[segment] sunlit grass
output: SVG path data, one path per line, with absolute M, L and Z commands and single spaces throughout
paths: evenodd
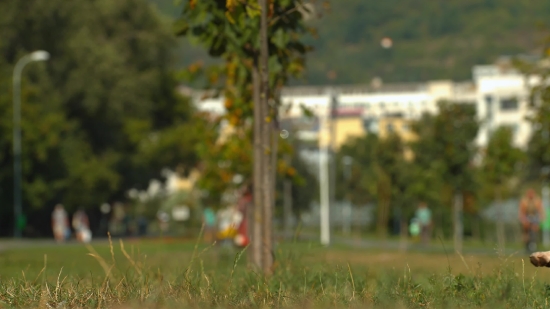
M 121 242 L 113 239 L 112 245 L 102 243 L 87 247 L 83 245 L 67 246 L 52 246 L 11 250 L 0 253 L 0 306 L 23 308 L 285 308 L 373 308 L 474 308 L 478 307 L 545 308 L 550 292 L 550 270 L 533 268 L 523 254 L 503 256 L 493 255 L 474 255 L 410 253 L 376 250 L 360 250 L 342 247 L 324 248 L 314 243 L 280 244 L 276 250 L 277 261 L 273 277 L 267 278 L 246 266 L 246 252 L 231 250 L 201 244 L 155 241 Z

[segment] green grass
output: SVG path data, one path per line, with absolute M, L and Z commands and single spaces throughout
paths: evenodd
M 280 244 L 276 251 L 277 262 L 273 276 L 267 278 L 246 267 L 246 252 L 226 250 L 201 244 L 158 241 L 138 241 L 121 243 L 114 241 L 113 245 L 98 243 L 91 247 L 80 245 L 49 246 L 15 249 L 0 252 L 0 308 L 297 308 L 528 308 L 546 308 L 550 292 L 550 270 L 533 268 L 524 256 L 472 255 L 468 256 L 373 250 L 359 250 L 345 247 L 323 248 L 314 243 Z

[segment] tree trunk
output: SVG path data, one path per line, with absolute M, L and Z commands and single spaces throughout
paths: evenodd
M 342 208 L 342 231 L 345 236 L 349 236 L 351 232 L 352 207 L 350 203 L 349 204 L 349 199 L 346 199 L 345 203 Z
M 475 215 L 472 220 L 472 237 L 477 240 L 481 241 L 482 239 L 480 229 L 480 220 L 479 215 Z
M 378 171 L 378 185 L 377 183 L 378 202 L 377 209 L 378 207 L 377 226 L 377 232 L 380 238 L 386 241 L 387 235 L 387 227 L 389 214 L 391 185 L 387 176 L 383 171 Z
M 257 60 L 252 72 L 253 83 L 254 117 L 254 131 L 253 180 L 253 206 L 250 211 L 250 239 L 249 262 L 257 269 L 262 269 L 262 221 L 263 217 L 262 213 L 263 195 L 262 162 L 263 155 L 262 146 L 262 127 L 264 122 L 262 118 L 263 112 L 263 106 L 260 99 L 261 85 L 260 75 Z
M 290 239 L 292 235 L 291 227 L 292 205 L 292 185 L 290 180 L 285 179 L 283 183 L 283 202 L 284 224 L 284 234 L 286 239 Z M 287 164 L 290 164 L 290 160 L 288 155 L 286 155 L 285 160 Z
M 462 219 L 463 199 L 462 192 L 456 191 L 454 199 L 453 215 L 454 227 L 454 247 L 456 252 L 462 253 L 463 239 L 463 224 Z
M 273 262 L 272 249 L 272 217 L 273 213 L 272 202 L 273 201 L 272 182 L 271 145 L 270 145 L 272 129 L 269 123 L 265 123 L 263 129 L 264 130 L 263 137 L 263 145 L 265 150 L 263 154 L 264 158 L 263 157 L 262 175 L 264 192 L 263 193 L 263 217 L 262 222 L 263 226 L 262 231 L 263 242 L 262 255 L 262 267 L 265 274 L 270 274 Z
M 265 275 L 269 275 L 272 271 L 273 258 L 272 251 L 272 217 L 273 207 L 272 176 L 271 152 L 275 149 L 271 149 L 272 127 L 270 124 L 269 91 L 268 58 L 269 59 L 268 41 L 267 0 L 259 0 L 261 12 L 260 25 L 260 66 L 261 88 L 260 100 L 263 107 L 262 124 L 262 154 L 263 158 L 262 162 L 263 196 L 263 235 L 262 267 Z
M 407 251 L 408 243 L 408 223 L 406 217 L 402 214 L 401 213 L 400 220 L 400 251 Z
M 503 253 L 505 248 L 505 232 L 503 218 L 504 220 L 503 211 L 503 206 L 501 196 L 500 188 L 497 187 L 495 190 L 495 195 L 497 206 L 497 221 L 496 228 L 497 240 L 498 248 L 501 253 Z
M 386 240 L 388 231 L 388 223 L 389 203 L 390 205 L 389 200 L 385 197 L 381 197 L 378 201 L 378 213 L 377 228 L 377 232 L 380 238 L 384 240 Z

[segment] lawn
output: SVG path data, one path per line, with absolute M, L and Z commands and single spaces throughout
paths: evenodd
M 276 250 L 277 263 L 273 277 L 266 278 L 246 267 L 246 252 L 227 250 L 187 241 L 147 240 L 124 241 L 114 240 L 112 246 L 106 241 L 89 245 L 46 245 L 0 251 L 0 308 L 275 308 L 491 308 L 546 308 L 550 292 L 550 269 L 534 268 L 523 253 L 508 256 L 488 255 L 461 255 L 456 254 L 408 252 L 356 249 L 343 246 L 324 248 L 315 243 L 304 242 L 280 244 Z

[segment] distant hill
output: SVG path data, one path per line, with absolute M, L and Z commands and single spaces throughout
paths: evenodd
M 533 52 L 540 46 L 544 25 L 550 31 L 550 0 L 382 0 L 330 0 L 330 8 L 321 19 L 312 21 L 311 25 L 318 29 L 319 36 L 317 40 L 309 39 L 315 50 L 308 59 L 308 68 L 305 80 L 295 82 L 302 84 L 349 83 L 366 83 L 378 75 L 385 81 L 415 81 L 431 79 L 470 79 L 472 65 L 493 62 L 498 56 Z M 174 7 L 173 0 L 148 0 L 157 4 L 164 13 L 175 18 L 180 10 Z M 206 55 L 198 49 L 184 47 L 182 63 L 187 63 Z M 389 49 L 382 48 L 380 42 L 385 36 L 393 39 L 393 47 Z

